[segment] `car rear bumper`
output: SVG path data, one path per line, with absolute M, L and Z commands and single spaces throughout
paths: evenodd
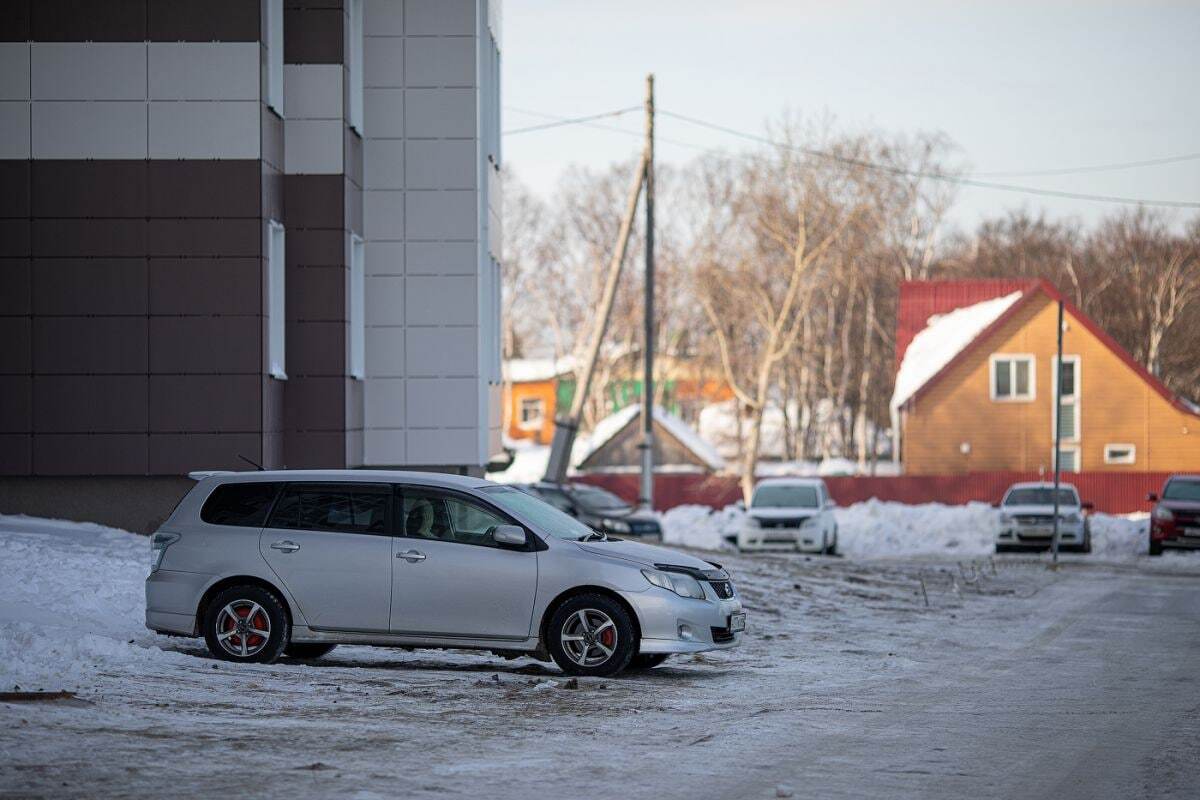
M 160 632 L 194 635 L 196 630 L 195 614 L 204 591 L 211 579 L 207 574 L 159 569 L 148 576 L 145 583 L 146 605 L 145 623 L 147 628 Z

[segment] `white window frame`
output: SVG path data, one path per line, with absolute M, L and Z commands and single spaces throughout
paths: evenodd
M 364 47 L 363 6 L 364 0 L 348 0 L 349 24 L 348 46 L 349 50 L 347 61 L 349 71 L 348 124 L 360 137 L 364 135 L 363 113 L 364 103 L 364 90 L 363 57 Z
M 349 299 L 350 343 L 349 373 L 352 378 L 362 380 L 366 378 L 365 359 L 365 246 L 363 238 L 355 233 L 350 235 Z
M 1136 464 L 1136 445 L 1132 443 L 1105 443 L 1103 453 L 1105 465 L 1129 465 Z M 1128 450 L 1128 456 L 1112 456 L 1110 451 L 1115 449 L 1124 450 Z
M 1003 403 L 1024 403 L 1033 402 L 1036 398 L 1036 355 L 1026 353 L 996 353 L 989 356 L 989 395 L 992 402 Z M 1000 361 L 1011 361 L 1009 369 L 1010 385 L 1014 394 L 1002 397 L 997 395 L 996 364 Z M 1029 390 L 1027 394 L 1021 395 L 1015 394 L 1016 384 L 1016 371 L 1013 365 L 1018 361 L 1026 361 L 1029 365 Z
M 1059 448 L 1062 453 L 1070 452 L 1074 454 L 1074 468 L 1070 469 L 1062 469 L 1061 472 L 1074 474 L 1082 472 L 1080 449 L 1079 445 L 1063 443 Z M 1057 454 L 1053 452 L 1052 446 L 1052 459 L 1051 464 L 1052 470 L 1055 465 Z
M 263 0 L 265 11 L 262 16 L 266 28 L 264 38 L 267 49 L 266 83 L 264 97 L 266 104 L 282 118 L 284 114 L 284 19 L 283 0 Z
M 522 397 L 518 403 L 518 422 L 517 427 L 521 430 L 529 431 L 534 430 L 539 430 L 544 426 L 546 415 L 546 403 L 544 398 L 540 397 Z M 527 403 L 532 404 L 536 403 L 540 411 L 539 415 L 536 420 L 527 420 L 523 419 L 525 407 Z
M 286 295 L 285 278 L 286 267 L 285 230 L 282 224 L 273 219 L 268 221 L 267 240 L 268 317 L 267 334 L 267 363 L 269 376 L 281 380 L 287 380 L 286 367 L 286 312 L 285 299 Z
M 1074 431 L 1064 431 L 1063 442 L 1080 442 L 1082 433 L 1081 410 L 1082 378 L 1081 373 L 1081 359 L 1079 355 L 1063 355 L 1063 362 L 1074 363 L 1074 391 L 1070 404 L 1074 406 Z M 1051 435 L 1056 436 L 1058 416 L 1054 406 L 1059 384 L 1054 383 L 1054 390 L 1050 399 L 1052 428 Z M 1052 373 L 1052 379 L 1057 382 L 1059 378 L 1058 359 L 1056 355 L 1051 359 Z

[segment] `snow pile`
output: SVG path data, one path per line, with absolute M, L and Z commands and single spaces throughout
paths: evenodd
M 72 689 L 87 683 L 89 675 L 107 666 L 119 665 L 120 669 L 143 669 L 165 658 L 183 658 L 175 654 L 164 654 L 154 645 L 159 638 L 144 627 L 144 580 L 149 571 L 150 547 L 146 537 L 90 523 L 75 523 L 15 516 L 0 516 L 0 560 L 5 566 L 5 579 L 0 585 L 0 690 Z
M 576 360 L 572 355 L 558 358 L 538 358 L 508 359 L 502 365 L 504 379 L 515 383 L 526 382 L 548 381 L 573 371 L 576 367 Z
M 906 350 L 896 377 L 894 393 L 889 407 L 894 410 L 898 409 L 989 326 L 1001 316 L 1023 295 L 1020 291 L 1002 297 L 963 307 L 942 315 L 931 317 L 924 329 L 915 336 Z
M 1114 516 L 1103 514 L 1093 514 L 1090 519 L 1093 555 L 1104 559 L 1123 560 L 1146 554 L 1148 550 L 1148 540 L 1149 514 L 1144 512 L 1123 516 Z
M 698 505 L 681 505 L 667 511 L 660 516 L 663 544 L 706 550 L 719 550 L 732 548 L 725 537 L 736 535 L 745 514 L 733 504 L 720 511 L 715 511 L 708 506 Z

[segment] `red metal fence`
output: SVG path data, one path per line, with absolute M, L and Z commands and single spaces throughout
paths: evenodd
M 910 504 L 937 502 L 952 505 L 963 504 L 971 501 L 998 502 L 1008 486 L 1015 482 L 1047 480 L 1046 476 L 1033 472 L 990 472 L 939 476 L 848 477 L 826 477 L 826 482 L 834 499 L 843 506 L 873 498 Z M 1131 473 L 1085 472 L 1064 475 L 1063 480 L 1076 486 L 1083 500 L 1094 502 L 1096 510 L 1108 513 L 1125 513 L 1150 510 L 1150 504 L 1146 500 L 1147 492 L 1159 492 L 1169 473 Z M 661 511 L 683 504 L 698 504 L 721 508 L 741 498 L 737 479 L 733 477 L 662 473 L 655 476 L 655 507 Z M 638 497 L 639 476 L 635 474 L 593 474 L 579 477 L 580 481 L 602 486 L 631 501 Z

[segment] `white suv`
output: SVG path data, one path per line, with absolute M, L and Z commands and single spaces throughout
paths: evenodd
M 999 506 L 999 529 L 996 540 L 996 553 L 1018 550 L 1043 550 L 1051 547 L 1054 527 L 1054 487 L 1052 483 L 1016 483 L 1009 488 Z M 1086 512 L 1092 508 L 1092 503 L 1082 503 L 1075 487 L 1070 484 L 1060 484 L 1058 501 L 1059 527 L 1059 545 L 1061 550 L 1091 553 L 1091 532 Z
M 737 534 L 735 543 L 740 550 L 784 548 L 832 555 L 836 553 L 837 525 L 833 512 L 835 505 L 823 480 L 816 478 L 772 478 L 759 481 L 755 488 L 745 521 Z

